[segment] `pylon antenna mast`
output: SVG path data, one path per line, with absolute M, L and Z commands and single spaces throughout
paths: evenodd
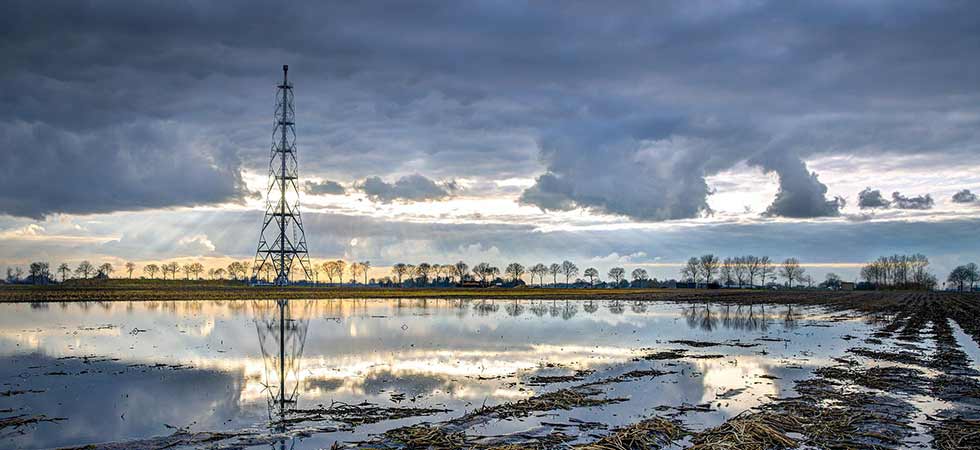
M 257 280 L 264 273 L 275 273 L 274 284 L 283 286 L 299 279 L 312 280 L 310 260 L 300 211 L 298 169 L 295 140 L 295 113 L 293 105 L 293 86 L 288 80 L 288 65 L 283 65 L 283 81 L 277 88 L 275 118 L 269 168 L 269 181 L 266 197 L 266 209 L 253 266 L 253 278 Z

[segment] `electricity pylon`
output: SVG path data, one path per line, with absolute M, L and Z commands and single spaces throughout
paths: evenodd
M 298 264 L 302 277 L 312 281 L 308 249 L 299 208 L 298 165 L 296 156 L 293 97 L 292 84 L 288 82 L 288 65 L 283 65 L 283 82 L 278 86 L 269 172 L 269 182 L 266 198 L 266 209 L 253 268 L 253 279 L 258 279 L 258 275 L 267 270 L 275 273 L 275 284 L 280 286 L 289 285 L 294 264 Z

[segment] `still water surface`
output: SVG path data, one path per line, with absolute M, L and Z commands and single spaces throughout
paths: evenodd
M 832 364 L 831 358 L 843 355 L 848 339 L 868 337 L 871 327 L 860 320 L 842 320 L 821 309 L 784 306 L 736 306 L 612 301 L 344 300 L 279 302 L 271 301 L 48 304 L 0 304 L 0 418 L 16 416 L 66 419 L 0 430 L 1 448 L 40 448 L 132 440 L 173 434 L 176 429 L 195 431 L 267 430 L 279 404 L 302 409 L 339 402 L 448 409 L 446 413 L 381 422 L 330 433 L 330 420 L 304 429 L 310 436 L 290 437 L 289 448 L 326 448 L 335 441 L 358 441 L 397 426 L 454 418 L 482 406 L 510 402 L 584 382 L 612 377 L 629 370 L 654 368 L 675 372 L 664 376 L 612 384 L 604 388 L 609 396 L 627 398 L 627 402 L 482 424 L 467 433 L 491 435 L 532 432 L 553 423 L 595 421 L 615 426 L 684 405 L 709 405 L 712 411 L 684 413 L 683 422 L 696 429 L 714 425 L 773 396 L 791 395 L 793 381 L 808 378 L 813 369 Z M 583 370 L 580 382 L 530 383 L 533 376 L 569 374 Z M 683 348 L 690 357 L 652 361 L 641 359 L 647 353 Z M 675 340 L 706 341 L 725 344 L 703 348 Z

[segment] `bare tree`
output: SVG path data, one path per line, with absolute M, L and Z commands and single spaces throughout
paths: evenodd
M 396 277 L 398 284 L 401 285 L 403 277 L 407 273 L 407 268 L 406 264 L 402 263 L 397 263 L 392 266 L 391 271 L 392 275 Z
M 589 278 L 590 284 L 590 285 L 594 285 L 595 283 L 595 279 L 599 278 L 599 273 L 597 269 L 593 268 L 589 267 L 591 268 L 587 268 L 584 272 L 584 276 L 588 278 Z
M 96 269 L 89 261 L 84 260 L 75 268 L 75 274 L 86 280 L 89 276 L 89 275 L 94 273 Z
M 113 266 L 109 263 L 102 263 L 98 268 L 98 276 L 106 278 L 109 278 L 111 274 L 114 270 Z
M 481 283 L 486 283 L 487 270 L 490 266 L 488 263 L 482 262 L 475 265 L 471 270 L 474 276 L 474 278 L 479 279 Z
M 198 262 L 196 262 L 191 264 L 191 273 L 193 274 L 196 279 L 200 279 L 201 274 L 204 272 L 204 268 L 202 264 Z
M 561 266 L 561 272 L 565 277 L 566 281 L 566 285 L 570 283 L 571 278 L 575 276 L 579 273 L 578 267 L 573 263 L 567 260 L 564 260 Z
M 615 267 L 610 269 L 608 273 L 609 278 L 613 280 L 617 286 L 622 282 L 625 276 L 625 269 L 621 267 Z
M 50 267 L 48 262 L 32 262 L 29 267 L 29 275 L 31 283 L 36 284 L 47 284 L 50 279 Z
M 220 267 L 215 269 L 214 270 L 214 278 L 217 279 L 223 279 L 225 274 L 225 269 Z
M 973 290 L 976 283 L 980 282 L 980 271 L 976 263 L 969 263 L 965 266 L 967 269 L 967 280 L 970 284 L 970 290 Z
M 929 261 L 927 257 L 921 254 L 901 255 L 883 256 L 861 268 L 861 277 L 877 288 L 930 289 L 937 283 L 936 277 L 927 271 Z
M 773 266 L 772 262 L 768 256 L 764 256 L 757 259 L 758 272 L 760 276 L 762 285 L 766 285 L 768 282 L 774 282 L 776 277 L 776 272 Z
M 739 287 L 743 287 L 749 276 L 749 256 L 742 256 L 733 258 L 733 265 L 731 274 L 735 279 Z
M 681 270 L 681 277 L 687 281 L 694 283 L 696 287 L 701 275 L 700 266 L 700 261 L 697 257 L 693 257 L 688 260 L 686 264 Z
M 229 263 L 227 267 L 227 271 L 230 277 L 235 280 L 238 280 L 239 276 L 239 273 L 243 271 L 243 267 L 242 267 L 241 263 L 236 261 L 236 262 Z
M 352 281 L 356 284 L 359 277 L 361 273 L 361 266 L 359 262 L 351 262 L 348 268 Z
M 441 264 L 433 263 L 431 266 L 431 277 L 433 283 L 438 283 L 444 271 Z
M 505 273 L 512 278 L 513 281 L 515 282 L 521 278 L 525 272 L 525 267 L 520 264 L 515 262 L 508 265 L 505 269 Z
M 646 281 L 648 278 L 648 274 L 646 270 L 642 268 L 636 268 L 631 272 L 631 276 L 633 280 L 638 282 L 641 281 Z
M 500 269 L 494 266 L 489 266 L 487 269 L 488 277 L 491 281 L 495 280 L 500 274 Z
M 719 258 L 712 254 L 707 254 L 700 257 L 699 264 L 699 269 L 705 281 L 706 285 L 711 283 L 712 277 L 718 273 L 720 264 Z
M 537 276 L 539 280 L 539 285 L 543 285 L 544 283 L 543 281 L 544 277 L 548 272 L 548 267 L 541 263 L 533 265 L 529 270 L 532 275 L 532 284 L 534 276 Z
M 321 264 L 321 268 L 325 275 L 328 279 L 328 284 L 333 284 L 333 270 L 332 266 L 334 265 L 334 261 L 326 261 Z
M 552 275 L 553 279 L 553 285 L 557 286 L 557 275 L 562 272 L 561 271 L 561 265 L 556 263 L 552 263 L 548 268 L 548 272 Z
M 126 262 L 125 264 L 125 268 L 128 274 L 128 278 L 131 279 L 136 268 L 136 264 L 132 262 Z
M 172 279 L 176 279 L 176 274 L 180 269 L 180 265 L 176 262 L 171 262 L 163 264 L 162 269 L 164 275 L 164 279 L 166 279 L 166 274 L 169 273 Z
M 765 275 L 762 271 L 766 265 L 771 264 L 768 257 L 758 257 L 751 255 L 745 257 L 746 271 L 748 275 L 750 287 L 754 287 L 756 276 L 761 275 L 763 279 L 761 284 L 765 284 Z
M 368 276 L 371 265 L 370 261 L 361 261 L 361 266 L 364 278 L 364 285 L 368 284 Z
M 782 264 L 779 271 L 780 276 L 786 280 L 788 287 L 793 287 L 794 281 L 800 281 L 806 271 L 800 265 L 799 261 L 795 258 L 787 258 Z
M 968 264 L 958 266 L 951 271 L 947 278 L 947 282 L 956 286 L 959 291 L 963 291 L 967 289 L 967 285 L 969 284 L 969 289 L 972 291 L 977 281 L 980 281 L 980 271 L 975 263 L 970 263 Z
M 260 266 L 260 270 L 265 273 L 265 280 L 272 283 L 274 275 L 275 267 L 273 263 L 269 262 L 270 263 L 264 263 Z
M 462 282 L 469 269 L 468 265 L 464 261 L 459 261 L 453 265 L 453 270 L 456 277 L 458 278 L 459 282 Z
M 730 257 L 726 257 L 722 262 L 720 270 L 720 278 L 724 286 L 729 286 L 735 283 L 736 271 L 736 260 Z
M 143 271 L 150 279 L 155 278 L 156 274 L 160 269 L 160 267 L 156 264 L 151 263 L 144 266 Z
M 440 277 L 443 272 L 442 266 L 436 262 L 431 265 L 431 279 L 433 283 L 437 283 L 440 281 Z
M 415 266 L 415 275 L 422 280 L 423 285 L 428 283 L 429 277 L 432 271 L 432 267 L 429 263 L 423 262 Z
M 67 276 L 71 271 L 70 266 L 66 263 L 61 263 L 58 268 L 57 271 L 60 273 L 61 277 L 61 281 L 63 282 L 65 281 Z
M 457 279 L 457 272 L 455 264 L 443 264 L 442 267 L 443 273 L 448 283 L 455 283 Z
M 343 279 L 343 274 L 348 270 L 348 266 L 347 262 L 338 259 L 334 261 L 334 274 L 337 278 L 339 283 L 343 284 L 344 280 Z
M 339 283 L 343 284 L 343 275 L 346 270 L 346 262 L 339 260 L 332 261 L 323 262 L 322 267 L 327 277 L 330 284 L 333 284 L 335 277 Z

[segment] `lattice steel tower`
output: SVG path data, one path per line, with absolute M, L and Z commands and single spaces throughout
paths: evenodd
M 253 276 L 256 280 L 260 274 L 268 270 L 275 274 L 274 284 L 282 286 L 294 281 L 296 277 L 291 278 L 295 265 L 299 265 L 303 279 L 312 280 L 307 245 L 299 208 L 298 167 L 296 156 L 293 97 L 292 85 L 288 81 L 288 65 L 283 65 L 283 82 L 278 86 L 269 175 L 269 182 L 266 199 L 266 209 L 253 266 Z

